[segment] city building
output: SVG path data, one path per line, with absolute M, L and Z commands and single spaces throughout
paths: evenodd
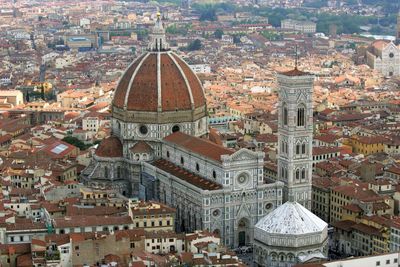
M 316 23 L 309 21 L 302 21 L 290 19 L 285 19 L 281 21 L 281 28 L 287 30 L 291 30 L 298 31 L 304 33 L 315 33 L 316 31 Z
M 398 265 L 400 254 L 398 251 L 393 253 L 386 253 L 380 254 L 361 257 L 355 257 L 338 260 L 333 260 L 328 262 L 324 262 L 308 263 L 295 265 L 295 267 L 356 267 L 360 266 L 367 267 L 374 267 L 378 266 L 391 267 L 398 267 Z

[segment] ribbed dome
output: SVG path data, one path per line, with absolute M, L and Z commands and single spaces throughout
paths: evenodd
M 118 138 L 114 136 L 111 136 L 107 138 L 102 140 L 95 152 L 96 155 L 100 157 L 110 157 L 108 158 L 117 157 L 122 157 L 123 155 L 123 147 L 121 142 Z
M 174 53 L 170 51 L 153 52 L 151 51 L 142 55 L 131 64 L 126 70 L 119 82 L 114 97 L 113 106 L 117 108 L 129 111 L 157 112 L 172 111 L 193 110 L 199 107 L 205 106 L 206 102 L 202 86 L 197 77 L 187 64 Z

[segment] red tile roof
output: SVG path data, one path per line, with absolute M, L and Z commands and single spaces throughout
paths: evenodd
M 109 158 L 116 157 L 122 157 L 123 155 L 123 149 L 121 141 L 115 136 L 110 136 L 101 142 L 96 150 L 95 154 L 100 157 L 111 157 Z
M 152 163 L 154 166 L 166 172 L 171 174 L 176 177 L 193 185 L 204 190 L 217 190 L 222 188 L 222 185 L 208 179 L 204 178 L 192 173 L 185 170 L 166 160 L 161 159 Z
M 299 68 L 295 67 L 294 69 L 289 71 L 280 73 L 281 74 L 287 76 L 303 76 L 310 75 L 310 73 L 304 72 L 297 69 Z
M 141 56 L 130 66 L 127 69 L 121 78 L 118 85 L 114 97 L 113 106 L 123 109 L 126 101 L 126 109 L 133 111 L 150 111 L 157 112 L 159 97 L 161 98 L 161 107 L 163 111 L 189 110 L 204 106 L 206 103 L 203 89 L 198 79 L 192 70 L 178 56 L 171 52 L 166 53 L 148 53 Z M 161 89 L 161 97 L 158 92 L 159 86 Z M 158 66 L 160 66 L 160 73 L 158 73 Z
M 221 155 L 232 155 L 235 151 L 216 144 L 208 140 L 196 137 L 180 132 L 176 132 L 164 138 L 166 142 L 175 144 L 187 150 L 203 156 L 211 159 L 217 161 L 221 162 Z

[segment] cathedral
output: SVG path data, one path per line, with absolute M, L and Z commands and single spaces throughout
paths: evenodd
M 216 144 L 208 140 L 208 128 L 207 105 L 202 85 L 195 73 L 191 69 L 180 57 L 169 49 L 160 15 L 158 15 L 148 46 L 148 51 L 132 62 L 119 80 L 112 103 L 112 135 L 100 143 L 89 166 L 84 170 L 81 177 L 84 183 L 90 186 L 100 188 L 112 188 L 126 196 L 159 201 L 177 209 L 175 230 L 189 232 L 199 229 L 208 230 L 220 236 L 224 244 L 229 247 L 236 247 L 251 244 L 255 241 L 254 231 L 265 231 L 265 216 L 287 203 L 307 208 L 311 206 L 312 148 L 312 131 L 313 127 L 312 106 L 313 76 L 295 69 L 277 76 L 281 88 L 279 95 L 279 135 L 278 180 L 269 182 L 264 181 L 264 153 L 242 149 L 235 151 Z M 259 265 L 265 266 L 265 254 L 259 254 Z M 265 253 L 264 244 L 262 240 L 258 240 L 261 253 Z M 263 220 L 263 227 L 256 226 Z

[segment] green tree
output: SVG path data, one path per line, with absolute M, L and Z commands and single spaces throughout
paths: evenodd
M 79 148 L 81 150 L 86 150 L 86 149 L 91 146 L 89 146 L 85 144 L 81 141 L 75 137 L 71 136 L 67 136 L 61 140 L 63 141 L 70 144 L 75 146 Z
M 218 39 L 221 39 L 224 33 L 222 29 L 217 29 L 214 33 L 214 37 Z
M 187 50 L 190 51 L 200 50 L 202 46 L 202 44 L 200 40 L 198 39 L 197 39 L 193 41 L 187 46 Z
M 215 6 L 211 5 L 206 5 L 202 7 L 201 7 L 199 11 L 200 11 L 200 21 L 217 21 L 216 10 Z

